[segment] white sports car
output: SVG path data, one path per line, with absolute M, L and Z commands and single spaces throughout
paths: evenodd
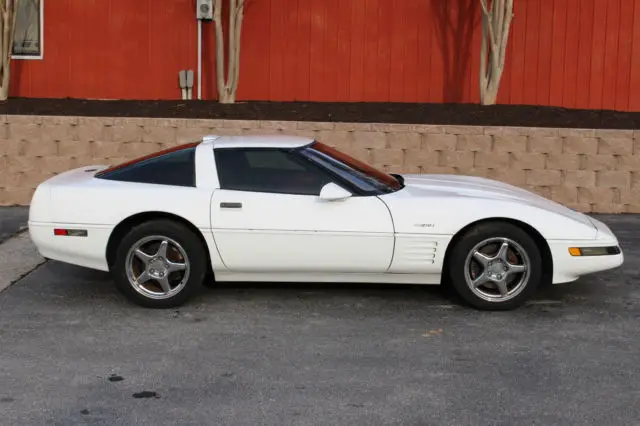
M 576 280 L 582 275 L 618 267 L 624 262 L 617 238 L 604 223 L 522 189 L 485 178 L 449 175 L 404 175 L 383 173 L 318 141 L 299 137 L 279 136 L 208 137 L 199 141 L 163 151 L 115 167 L 91 166 L 64 172 L 38 185 L 30 206 L 29 233 L 44 258 L 112 272 L 118 288 L 133 301 L 145 307 L 164 308 L 182 305 L 205 279 L 220 281 L 372 282 L 427 284 L 450 283 L 464 300 L 478 309 L 512 309 L 524 303 L 542 283 L 562 283 Z

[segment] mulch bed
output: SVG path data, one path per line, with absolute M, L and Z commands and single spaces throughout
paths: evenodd
M 0 103 L 0 114 L 87 116 L 226 119 L 341 122 L 362 122 L 457 125 L 502 126 L 562 127 L 571 128 L 634 129 L 640 129 L 640 112 L 629 112 L 582 110 L 575 110 L 553 107 L 504 105 L 484 106 L 473 104 L 382 103 L 328 103 L 306 102 L 242 102 L 232 105 L 223 105 L 213 101 L 184 101 L 180 100 L 148 101 L 57 99 L 13 98 Z

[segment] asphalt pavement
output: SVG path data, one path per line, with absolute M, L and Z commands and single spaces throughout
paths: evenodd
M 0 207 L 0 244 L 16 233 L 27 226 L 28 218 L 28 207 L 20 206 L 13 207 Z
M 57 425 L 89 424 L 342 425 L 640 425 L 640 289 L 638 285 L 640 258 L 640 216 L 598 216 L 614 229 L 621 240 L 627 261 L 621 269 L 586 277 L 577 282 L 544 289 L 529 305 L 512 312 L 479 312 L 462 305 L 440 287 L 318 284 L 231 284 L 203 290 L 195 300 L 179 310 L 146 310 L 128 303 L 114 288 L 107 274 L 48 261 L 0 294 L 0 425 L 48 424 Z

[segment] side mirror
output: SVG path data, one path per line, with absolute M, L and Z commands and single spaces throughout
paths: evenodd
M 319 195 L 320 199 L 327 201 L 331 201 L 342 200 L 350 197 L 353 195 L 349 192 L 336 184 L 331 182 L 325 185 L 321 190 Z

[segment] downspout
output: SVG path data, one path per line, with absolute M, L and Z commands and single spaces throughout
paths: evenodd
M 197 56 L 198 66 L 197 72 L 198 76 L 197 87 L 197 96 L 198 100 L 201 100 L 202 94 L 202 20 L 198 18 L 197 29 L 197 50 L 198 48 Z

